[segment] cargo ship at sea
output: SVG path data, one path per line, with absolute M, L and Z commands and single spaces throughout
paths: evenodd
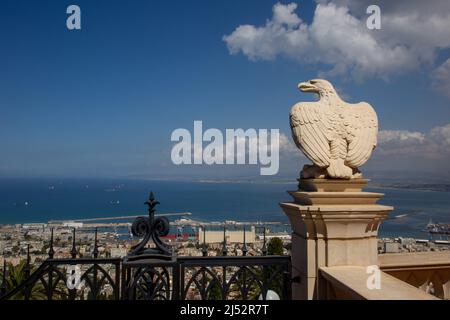
M 443 235 L 450 236 L 450 223 L 438 223 L 440 222 L 433 223 L 430 219 L 430 221 L 426 226 L 426 227 L 423 231 L 427 232 L 432 235 Z

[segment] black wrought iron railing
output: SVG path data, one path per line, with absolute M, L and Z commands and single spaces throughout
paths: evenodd
M 120 300 L 189 300 L 266 299 L 270 293 L 271 298 L 291 299 L 291 263 L 290 256 L 268 255 L 264 232 L 262 256 L 248 256 L 244 230 L 244 241 L 242 245 L 242 256 L 228 256 L 225 228 L 222 246 L 222 256 L 207 256 L 208 248 L 203 240 L 202 255 L 198 257 L 186 256 L 177 256 L 159 237 L 167 234 L 168 220 L 154 217 L 155 207 L 158 203 L 152 194 L 146 203 L 149 207 L 149 216 L 137 218 L 132 228 L 133 234 L 144 238 L 141 242 L 134 246 L 125 258 L 105 258 L 99 257 L 97 230 L 95 232 L 93 249 L 91 258 L 80 257 L 76 245 L 76 233 L 74 228 L 72 238 L 71 258 L 55 258 L 52 229 L 48 253 L 48 257 L 37 269 L 33 270 L 30 261 L 30 253 L 28 247 L 27 257 L 22 268 L 14 268 L 4 263 L 0 281 L 0 300 L 16 299 L 33 300 Z M 151 238 L 155 244 L 156 248 L 148 248 L 147 243 Z

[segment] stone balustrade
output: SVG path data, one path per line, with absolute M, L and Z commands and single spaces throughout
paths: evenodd
M 395 275 L 396 270 L 380 270 L 379 275 L 380 287 L 375 289 L 368 286 L 367 281 L 370 276 L 367 272 L 369 266 L 378 268 L 377 236 L 380 224 L 394 208 L 376 203 L 384 195 L 380 193 L 366 192 L 362 190 L 368 181 L 364 179 L 300 179 L 299 190 L 288 192 L 293 198 L 293 202 L 279 203 L 292 224 L 292 276 L 300 280 L 292 284 L 292 299 L 436 299 L 413 285 L 401 280 L 399 275 Z

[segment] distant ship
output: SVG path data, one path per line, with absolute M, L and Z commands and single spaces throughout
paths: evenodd
M 450 223 L 433 223 L 430 218 L 430 220 L 426 227 L 424 231 L 429 233 L 431 234 L 446 235 L 450 235 Z

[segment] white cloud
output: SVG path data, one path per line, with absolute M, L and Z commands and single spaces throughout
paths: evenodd
M 273 8 L 273 15 L 272 20 L 267 20 L 265 27 L 257 27 L 250 25 L 241 25 L 231 34 L 222 38 L 227 43 L 230 54 L 236 54 L 242 51 L 249 59 L 254 60 L 262 59 L 265 60 L 272 60 L 279 54 L 285 52 L 290 52 L 295 53 L 298 47 L 307 46 L 307 34 L 304 34 L 302 30 L 304 25 L 301 20 L 294 12 L 298 5 L 294 3 L 287 5 L 276 4 Z
M 432 83 L 432 87 L 437 90 L 442 92 L 450 96 L 450 57 L 449 59 L 433 71 L 431 75 Z
M 425 150 L 428 146 L 426 143 L 426 135 L 420 132 L 414 132 L 403 130 L 385 130 L 379 132 L 378 137 L 378 145 L 375 153 L 376 155 L 385 156 L 389 155 L 390 156 L 414 156 L 421 155 L 425 153 L 428 154 L 429 152 Z
M 290 57 L 302 63 L 319 63 L 329 66 L 327 73 L 343 75 L 350 74 L 356 79 L 367 77 L 376 77 L 385 78 L 390 75 L 403 72 L 434 63 L 435 54 L 441 49 L 450 48 L 450 0 L 434 1 L 436 8 L 427 1 L 389 1 L 381 5 L 382 23 L 382 30 L 370 30 L 366 28 L 366 9 L 371 1 L 342 0 L 331 3 L 327 1 L 318 1 L 312 22 L 308 24 L 302 21 L 296 12 L 297 4 L 293 3 L 286 5 L 278 3 L 273 7 L 273 16 L 263 26 L 241 25 L 230 34 L 223 37 L 231 54 L 242 53 L 252 60 L 271 60 L 280 55 Z
M 293 139 L 289 137 L 283 133 L 280 133 L 279 140 L 279 149 L 281 153 L 295 153 L 299 152 L 299 150 L 296 146 L 292 140 Z
M 384 130 L 379 132 L 378 137 L 378 143 L 383 144 L 393 142 L 397 142 L 399 141 L 404 144 L 409 144 L 423 143 L 425 140 L 425 134 L 418 132 L 414 132 L 403 130 Z
M 378 147 L 376 153 L 381 156 L 385 156 L 387 155 L 399 157 L 415 157 L 435 159 L 447 159 L 450 155 L 450 124 L 434 127 L 429 132 L 425 133 L 401 130 L 384 130 L 379 132 L 378 139 Z
M 450 153 L 450 124 L 448 124 L 444 126 L 439 126 L 432 129 L 429 134 L 429 138 L 435 143 L 439 145 L 444 152 Z
M 289 26 L 295 26 L 301 23 L 301 19 L 294 13 L 293 12 L 297 8 L 297 4 L 296 3 L 292 3 L 287 5 L 282 5 L 278 3 L 274 6 L 273 11 L 273 19 L 276 24 L 282 24 L 284 23 Z

